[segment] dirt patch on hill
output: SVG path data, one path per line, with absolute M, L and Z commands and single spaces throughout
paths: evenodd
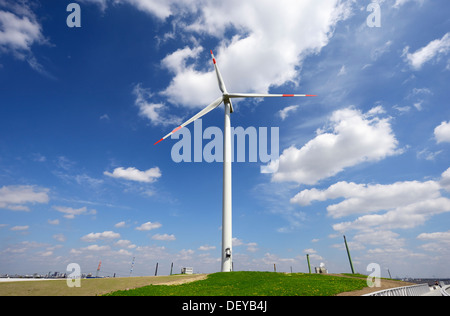
M 198 275 L 186 276 L 182 278 L 178 278 L 180 279 L 154 284 L 157 285 L 176 285 L 193 282 L 202 280 L 206 279 L 208 275 L 206 274 L 200 274 L 202 275 Z
M 68 287 L 66 280 L 33 281 L 11 282 L 0 283 L 0 296 L 94 296 L 101 295 L 120 290 L 126 290 L 133 289 L 150 285 L 174 285 L 187 283 L 202 280 L 207 278 L 207 274 L 201 274 L 197 275 L 177 275 L 169 276 L 147 277 L 114 278 L 92 279 L 81 279 L 81 287 L 75 288 Z

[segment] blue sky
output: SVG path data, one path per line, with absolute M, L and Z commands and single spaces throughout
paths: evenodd
M 154 147 L 156 141 L 220 96 L 209 51 L 213 49 L 229 91 L 241 92 L 318 94 L 317 98 L 237 101 L 232 118 L 232 126 L 280 128 L 279 170 L 272 174 L 261 174 L 262 163 L 233 163 L 233 253 L 235 270 L 272 270 L 275 262 L 278 271 L 307 272 L 306 254 L 310 254 L 312 265 L 324 263 L 331 272 L 350 272 L 342 236 L 346 234 L 356 270 L 364 274 L 369 263 L 379 263 L 384 277 L 388 268 L 393 276 L 449 277 L 450 251 L 450 116 L 448 84 L 450 73 L 450 26 L 448 1 L 408 0 L 379 0 L 381 27 L 368 27 L 369 1 L 301 1 L 291 0 L 273 1 L 81 0 L 81 28 L 69 28 L 66 23 L 68 1 L 0 1 L 0 274 L 64 271 L 69 262 L 79 263 L 83 273 L 94 273 L 101 259 L 103 274 L 129 276 L 132 258 L 136 257 L 133 275 L 152 275 L 158 261 L 161 274 L 168 274 L 173 261 L 176 273 L 182 266 L 193 266 L 196 272 L 220 271 L 222 176 L 222 163 L 174 163 L 170 153 L 177 140 L 168 139 Z M 223 106 L 203 117 L 203 127 L 223 127 Z

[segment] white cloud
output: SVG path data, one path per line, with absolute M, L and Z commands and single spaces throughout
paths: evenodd
M 417 238 L 421 240 L 431 240 L 444 241 L 448 243 L 450 243 L 450 231 L 446 231 L 448 232 L 440 232 L 428 233 L 424 233 L 420 234 Z
M 50 189 L 41 188 L 33 186 L 3 186 L 0 190 L 0 208 L 8 209 L 15 211 L 30 211 L 29 207 L 25 204 L 48 203 L 49 199 L 48 193 Z
M 58 219 L 52 220 L 49 219 L 47 222 L 51 225 L 59 225 L 60 223 Z
M 0 10 L 0 51 L 11 51 L 16 54 L 16 57 L 24 57 L 23 51 L 29 51 L 34 43 L 40 43 L 44 41 L 40 24 L 36 20 L 35 15 L 29 10 L 22 10 L 21 14 L 14 12 Z M 19 9 L 19 7 L 15 5 L 15 10 Z M 12 9 L 12 5 L 11 7 L 8 9 Z
M 343 65 L 340 70 L 337 76 L 342 76 L 347 74 L 347 70 L 345 65 Z
M 429 243 L 424 244 L 420 247 L 426 251 L 430 252 L 434 254 L 438 254 L 442 257 L 446 255 L 450 254 L 450 231 L 446 231 L 448 232 L 443 232 L 423 233 L 417 236 L 417 240 L 418 239 L 422 241 L 426 241 Z
M 430 199 L 395 208 L 383 214 L 372 214 L 362 216 L 351 222 L 344 222 L 333 225 L 333 228 L 338 231 L 344 231 L 352 229 L 360 230 L 364 230 L 368 228 L 378 227 L 382 227 L 386 229 L 400 228 L 403 229 L 413 228 L 423 224 L 432 216 L 450 211 L 450 199 L 440 197 L 442 198 Z
M 231 0 L 225 1 L 193 2 L 189 8 L 200 13 L 199 18 L 182 30 L 194 34 L 208 34 L 221 40 L 219 47 L 214 49 L 229 92 L 268 92 L 270 88 L 282 85 L 288 82 L 299 83 L 298 69 L 307 55 L 317 53 L 327 44 L 337 22 L 348 17 L 350 2 L 333 0 L 312 1 L 283 0 L 275 2 L 270 0 L 246 1 Z M 200 66 L 194 63 L 187 65 L 186 60 L 204 58 L 203 47 L 196 41 L 193 49 L 178 51 L 168 56 L 166 60 L 177 61 L 169 64 L 174 77 L 171 83 L 163 93 L 172 103 L 190 107 L 203 107 L 216 98 L 219 92 L 214 72 L 210 63 L 207 73 L 203 71 L 204 60 Z M 224 40 L 228 30 L 235 36 Z M 181 25 L 186 23 L 180 20 Z
M 154 223 L 150 222 L 147 222 L 136 228 L 136 230 L 143 231 L 148 231 L 162 227 L 162 226 L 163 225 L 158 222 Z
M 352 214 L 378 212 L 376 211 L 385 210 L 408 205 L 428 199 L 434 199 L 440 197 L 440 190 L 441 186 L 435 181 L 422 182 L 414 181 L 408 182 L 399 182 L 389 185 L 371 185 L 342 182 L 337 183 L 322 191 L 315 189 L 301 191 L 295 197 L 291 199 L 291 203 L 295 203 L 303 206 L 310 205 L 312 201 L 323 201 L 333 199 L 344 198 L 344 201 L 327 207 L 328 215 L 337 218 L 348 216 Z
M 91 233 L 81 237 L 81 240 L 87 242 L 94 242 L 100 239 L 104 240 L 111 239 L 115 239 L 120 238 L 120 234 L 112 231 L 104 231 L 106 232 L 98 233 Z
M 0 2 L 0 53 L 10 53 L 17 59 L 26 61 L 30 67 L 39 73 L 50 78 L 54 78 L 37 60 L 32 51 L 32 47 L 37 44 L 47 44 L 48 40 L 43 35 L 42 27 L 39 23 L 34 13 L 31 9 L 28 1 L 13 1 L 5 0 Z
M 193 255 L 194 255 L 195 251 L 191 249 L 183 249 L 179 252 L 178 256 L 180 260 L 191 260 Z
M 29 229 L 29 226 L 27 225 L 23 225 L 25 226 L 15 226 L 10 229 L 12 231 L 24 231 Z
M 289 82 L 298 83 L 300 69 L 304 59 L 309 55 L 317 53 L 327 45 L 337 23 L 347 18 L 352 14 L 353 0 L 324 0 L 320 2 L 313 0 L 286 0 L 274 1 L 270 0 L 248 1 L 231 0 L 227 1 L 160 0 L 83 0 L 98 4 L 104 11 L 108 5 L 130 4 L 141 11 L 163 20 L 173 16 L 173 27 L 180 31 L 171 30 L 168 37 L 180 36 L 185 43 L 189 41 L 191 45 L 167 55 L 161 64 L 172 72 L 174 76 L 168 87 L 161 92 L 171 103 L 188 107 L 203 107 L 216 98 L 219 92 L 211 60 L 206 60 L 204 52 L 214 48 L 229 91 L 238 92 L 268 92 L 270 88 L 279 86 Z M 166 106 L 160 102 L 147 102 L 142 105 L 141 115 L 145 115 L 155 122 L 160 121 L 160 116 Z M 220 40 L 218 47 L 202 47 L 202 40 L 207 34 Z
M 374 246 L 383 247 L 386 249 L 398 249 L 405 246 L 405 238 L 400 238 L 399 234 L 391 231 L 385 230 L 370 230 L 370 229 L 361 232 L 355 235 L 352 241 L 353 245 L 352 249 L 358 249 L 356 248 L 364 249 L 366 245 L 370 245 Z
M 124 248 L 133 249 L 137 247 L 136 245 L 132 244 L 132 242 L 128 240 L 120 240 L 116 242 L 115 245 L 116 246 Z
M 381 118 L 375 115 L 383 113 L 382 107 L 377 107 L 364 114 L 355 109 L 349 108 L 334 112 L 329 121 L 329 128 L 330 132 L 318 131 L 318 135 L 300 149 L 293 147 L 286 149 L 275 163 L 279 163 L 279 170 L 273 174 L 272 180 L 276 182 L 291 181 L 301 184 L 315 185 L 319 180 L 333 176 L 347 168 L 368 161 L 377 161 L 399 153 L 397 146 L 398 142 L 393 133 L 388 118 Z
M 200 246 L 199 249 L 201 251 L 206 251 L 215 250 L 216 248 L 216 246 L 202 245 L 204 246 Z
M 162 103 L 154 103 L 149 100 L 154 96 L 149 89 L 143 88 L 141 84 L 138 84 L 134 87 L 133 92 L 134 96 L 136 97 L 135 104 L 139 109 L 139 115 L 150 120 L 153 125 L 179 125 L 181 122 L 181 118 L 167 114 L 167 106 Z
M 61 233 L 62 234 L 56 234 L 52 236 L 54 239 L 60 242 L 65 242 L 67 238 L 66 237 L 65 235 Z
M 396 1 L 393 7 L 395 8 L 399 8 L 406 4 L 407 3 L 412 2 L 416 2 L 420 4 L 421 5 L 423 4 L 424 0 L 396 0 Z
M 104 246 L 94 245 L 90 245 L 90 246 L 82 248 L 82 250 L 86 250 L 95 252 L 102 251 L 106 251 L 111 249 L 110 246 Z M 75 254 L 80 252 L 73 250 Z
M 125 221 L 121 221 L 121 222 L 115 224 L 114 226 L 117 228 L 121 228 L 126 226 L 126 225 Z
M 172 15 L 172 11 L 171 6 L 178 1 L 175 0 L 81 0 L 81 2 L 97 4 L 101 10 L 105 11 L 109 3 L 116 5 L 125 4 L 129 4 L 135 7 L 141 11 L 149 14 L 163 20 L 168 17 Z
M 306 254 L 313 254 L 317 253 L 317 251 L 311 248 L 307 248 L 309 249 L 304 249 L 304 251 L 302 251 Z
M 175 235 L 161 234 L 157 234 L 151 237 L 152 240 L 167 241 L 172 241 L 176 240 L 176 239 Z
M 196 59 L 199 54 L 203 51 L 203 47 L 196 47 L 194 50 L 188 47 L 184 47 L 186 48 L 180 49 L 169 55 L 164 58 L 161 63 L 165 67 L 170 71 L 176 74 L 177 73 L 181 72 L 187 68 L 186 64 L 189 59 Z
M 283 121 L 289 116 L 289 112 L 290 113 L 296 112 L 299 107 L 298 105 L 292 105 L 294 106 L 289 106 L 279 111 L 278 114 Z
M 267 252 L 261 260 L 267 265 L 273 266 L 273 264 L 278 264 L 287 263 L 292 264 L 296 261 L 295 260 L 294 258 L 279 258 L 277 255 L 269 253 L 268 254 Z M 319 257 L 321 258 L 322 257 L 318 256 Z
M 435 58 L 438 58 L 442 56 L 447 54 L 450 50 L 450 33 L 446 33 L 441 39 L 434 40 L 424 47 L 419 49 L 413 53 L 409 53 L 409 47 L 405 47 L 403 54 L 408 62 L 412 67 L 413 69 L 417 70 L 421 69 L 424 64 L 430 61 Z
M 253 242 L 249 243 L 247 245 L 247 251 L 250 252 L 256 252 L 260 249 L 256 246 L 258 246 L 258 244 Z
M 327 208 L 328 215 L 334 218 L 340 218 L 355 215 L 362 215 L 351 221 L 338 223 L 332 226 L 337 231 L 341 232 L 353 229 L 367 232 L 377 229 L 412 228 L 423 224 L 432 216 L 450 211 L 450 199 L 442 196 L 441 191 L 450 187 L 450 168 L 442 174 L 440 181 L 431 180 L 426 182 L 412 181 L 399 182 L 385 185 L 377 184 L 359 184 L 344 182 L 337 183 L 324 190 L 311 189 L 300 191 L 290 202 L 304 206 L 309 205 L 314 201 L 324 201 L 344 198 L 338 204 L 330 204 Z
M 450 168 L 448 168 L 442 175 L 442 177 L 440 181 L 440 184 L 446 191 L 450 192 Z
M 125 1 L 135 6 L 140 10 L 151 14 L 156 16 L 161 19 L 164 19 L 170 16 L 172 13 L 170 9 L 170 1 L 164 0 L 127 0 Z
M 448 142 L 450 142 L 450 120 L 449 122 L 443 121 L 439 126 L 435 128 L 434 133 L 437 143 Z
M 146 171 L 141 171 L 133 167 L 125 169 L 121 167 L 115 169 L 112 173 L 105 171 L 104 175 L 115 178 L 120 178 L 132 181 L 150 183 L 154 182 L 163 175 L 158 167 L 152 168 Z
M 69 207 L 57 206 L 52 207 L 59 212 L 66 214 L 63 216 L 68 219 L 74 219 L 75 217 L 76 216 L 84 214 L 89 215 L 87 214 L 94 215 L 96 214 L 96 210 L 93 209 L 89 211 L 88 210 L 86 207 L 84 207 L 77 209 L 71 208 Z

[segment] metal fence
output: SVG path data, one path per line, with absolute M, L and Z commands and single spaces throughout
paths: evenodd
M 375 292 L 364 295 L 362 296 L 421 296 L 425 294 L 430 292 L 430 288 L 429 288 L 428 284 L 424 283 L 426 284 L 421 284 L 417 285 L 402 287 L 389 289 Z

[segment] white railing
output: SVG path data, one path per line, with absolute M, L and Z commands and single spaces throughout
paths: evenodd
M 364 295 L 362 296 L 422 296 L 422 295 L 430 292 L 430 288 L 429 288 L 428 284 L 424 283 L 426 284 L 421 284 L 417 285 L 402 287 L 389 289 L 375 292 Z
M 442 296 L 450 296 L 450 285 L 446 285 L 448 286 L 443 286 L 440 291 L 441 291 Z

